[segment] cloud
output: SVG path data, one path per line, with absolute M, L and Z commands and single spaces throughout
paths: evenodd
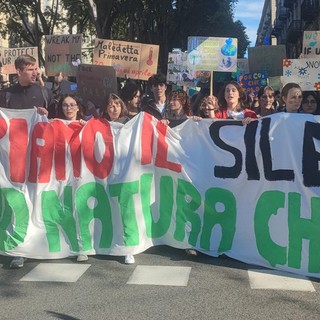
M 256 38 L 259 25 L 264 4 L 264 0 L 240 0 L 235 7 L 234 12 L 234 16 L 235 20 L 240 20 L 246 29 L 246 33 L 251 41 L 251 46 L 255 45 Z

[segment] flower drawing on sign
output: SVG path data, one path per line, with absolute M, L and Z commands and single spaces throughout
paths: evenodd
M 291 70 L 286 70 L 285 72 L 285 76 L 290 77 L 292 74 Z
M 290 60 L 286 59 L 284 59 L 283 62 L 283 66 L 286 67 L 290 67 L 292 63 Z
M 302 76 L 307 74 L 307 68 L 305 67 L 300 67 L 298 71 L 299 75 Z
M 317 90 L 320 90 L 320 82 L 318 82 L 314 84 L 314 88 Z

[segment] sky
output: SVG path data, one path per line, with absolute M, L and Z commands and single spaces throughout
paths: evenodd
M 240 20 L 246 28 L 246 32 L 251 42 L 249 47 L 254 47 L 256 40 L 256 36 L 260 21 L 264 3 L 264 0 L 239 0 L 234 10 L 234 14 L 235 20 Z

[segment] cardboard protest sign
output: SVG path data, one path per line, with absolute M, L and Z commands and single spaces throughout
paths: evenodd
M 168 56 L 167 80 L 167 84 L 174 84 L 180 86 L 184 86 L 191 87 L 195 85 L 196 80 L 195 76 L 195 72 L 188 67 L 187 58 L 187 53 L 181 51 L 170 52 Z
M 305 57 L 306 58 L 318 57 L 320 54 L 320 31 L 304 31 L 303 40 L 303 46 L 302 53 Z
M 283 76 L 279 76 L 275 77 L 268 77 L 269 86 L 270 86 L 275 90 L 276 90 L 280 91 L 283 86 L 282 81 Z
M 15 74 L 16 72 L 15 66 L 14 63 L 18 56 L 22 55 L 27 54 L 33 57 L 37 60 L 37 65 L 39 65 L 38 58 L 38 48 L 36 47 L 22 47 L 18 48 L 0 48 L 0 60 L 2 64 L 2 72 L 6 74 Z
M 286 49 L 284 45 L 271 46 L 269 45 L 263 45 L 261 46 L 253 47 L 249 47 L 248 50 L 249 69 L 251 73 L 263 71 L 267 71 L 269 77 L 278 76 L 282 76 L 282 62 L 286 57 Z
M 248 95 L 251 94 L 257 95 L 260 88 L 267 85 L 268 83 L 267 73 L 265 72 L 258 72 L 256 73 L 250 73 L 238 76 L 237 81 L 237 82 L 243 86 L 245 90 Z
M 249 68 L 249 63 L 248 59 L 243 58 L 241 59 L 237 59 L 237 74 L 242 75 L 242 74 L 246 74 L 250 73 Z
M 283 60 L 283 77 L 282 79 L 284 84 L 291 82 L 298 83 L 304 91 L 313 90 L 320 91 L 320 81 L 319 77 L 320 71 L 320 58 L 311 58 L 309 59 L 287 59 Z
M 234 72 L 237 70 L 237 39 L 235 38 L 202 37 L 195 37 L 191 36 L 193 37 L 188 37 L 188 65 L 190 69 L 197 70 L 232 72 Z
M 94 65 L 86 64 L 81 64 L 78 66 L 77 79 L 77 94 L 85 100 L 90 100 L 98 107 L 105 104 L 110 93 L 117 93 L 117 84 L 115 71 L 113 67 L 107 66 Z
M 129 42 L 115 40 L 99 39 L 95 39 L 95 44 L 93 60 L 93 65 L 102 65 L 111 66 L 115 69 L 117 77 L 145 80 L 157 72 L 159 51 L 159 47 L 158 45 Z
M 82 34 L 70 34 L 66 35 L 45 35 L 45 62 L 46 72 L 48 76 L 55 76 L 61 72 L 65 76 L 76 76 L 77 70 L 77 66 L 81 61 L 82 39 Z

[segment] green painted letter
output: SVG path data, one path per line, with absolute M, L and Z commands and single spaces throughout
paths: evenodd
M 178 182 L 177 192 L 176 199 L 177 206 L 176 215 L 176 228 L 174 234 L 174 238 L 178 241 L 183 241 L 185 237 L 186 222 L 188 221 L 191 222 L 192 226 L 189 237 L 188 242 L 190 245 L 195 246 L 197 242 L 198 235 L 200 231 L 201 227 L 201 221 L 199 215 L 195 212 L 199 207 L 201 203 L 201 196 L 197 189 L 190 183 L 179 179 Z
M 289 193 L 288 198 L 289 207 L 288 211 L 289 233 L 288 266 L 299 269 L 301 266 L 302 240 L 305 239 L 309 239 L 309 260 L 308 271 L 312 273 L 320 273 L 320 215 L 320 198 L 311 198 L 311 219 L 302 218 L 300 217 L 301 205 L 301 195 L 297 193 Z
M 138 180 L 133 182 L 123 183 L 118 184 L 110 185 L 109 189 L 111 197 L 118 197 L 118 201 L 120 206 L 120 212 L 122 220 L 124 232 L 124 241 L 125 245 L 130 246 L 139 245 L 139 232 L 137 223 L 133 198 L 133 195 L 139 192 L 139 184 Z
M 207 250 L 210 250 L 210 240 L 213 227 L 218 223 L 221 227 L 222 231 L 222 235 L 218 251 L 221 252 L 225 252 L 231 249 L 234 236 L 236 228 L 236 202 L 235 198 L 231 192 L 227 190 L 219 188 L 211 188 L 206 191 L 205 198 L 205 209 L 204 214 L 203 229 L 201 237 L 200 242 L 201 247 Z M 217 203 L 222 203 L 224 206 L 224 211 L 222 212 L 217 211 L 216 207 Z
M 1 207 L 0 207 L 2 214 L 0 222 L 0 249 L 5 252 L 14 248 L 24 241 L 27 231 L 29 219 L 29 213 L 26 201 L 23 194 L 16 190 L 12 188 L 2 188 L 0 191 L 0 203 Z M 12 235 L 7 235 L 7 227 L 11 224 L 13 213 L 15 217 L 14 231 Z
M 68 186 L 69 187 L 65 187 L 63 195 L 64 199 L 64 203 L 62 208 L 61 203 L 55 191 L 43 191 L 41 197 L 42 197 L 42 201 L 41 205 L 42 209 L 42 214 L 46 230 L 47 239 L 49 247 L 49 252 L 58 252 L 61 250 L 60 243 L 60 235 L 58 225 L 62 227 L 70 242 L 73 251 L 79 251 L 79 246 L 77 240 L 77 236 L 76 225 L 75 220 L 73 216 L 73 209 L 72 188 Z
M 285 199 L 285 193 L 278 191 L 265 191 L 260 197 L 257 203 L 254 220 L 255 235 L 256 239 L 257 247 L 259 252 L 274 268 L 277 264 L 284 265 L 286 262 L 286 247 L 283 247 L 273 242 L 270 235 L 269 226 L 269 221 L 272 214 L 276 215 L 278 209 L 284 207 Z
M 142 207 L 146 228 L 146 233 L 149 238 L 158 238 L 164 235 L 168 231 L 171 221 L 172 212 L 173 208 L 173 181 L 172 177 L 164 176 L 160 178 L 160 193 L 157 192 L 158 188 L 151 188 L 151 186 L 153 175 L 151 174 L 145 174 L 141 176 L 140 184 L 141 182 L 141 197 Z M 155 190 L 155 202 L 159 204 L 159 217 L 156 223 L 152 213 L 151 194 L 151 190 Z
M 92 249 L 91 233 L 89 227 L 91 220 L 95 218 L 100 220 L 102 226 L 101 229 L 101 235 L 99 244 L 99 248 L 108 248 L 111 246 L 113 235 L 113 228 L 112 221 L 110 204 L 105 190 L 103 186 L 97 183 L 91 182 L 81 186 L 76 192 L 76 208 L 78 212 L 82 244 L 82 250 L 88 250 Z M 90 207 L 88 202 L 91 198 L 92 200 Z

